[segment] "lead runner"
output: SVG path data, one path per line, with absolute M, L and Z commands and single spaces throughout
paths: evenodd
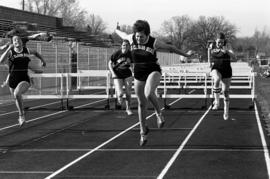
M 193 54 L 192 50 L 186 53 L 172 45 L 167 44 L 155 38 L 150 35 L 150 27 L 147 21 L 143 20 L 137 20 L 133 26 L 133 34 L 127 34 L 121 31 L 119 25 L 115 31 L 122 39 L 128 39 L 131 45 L 131 50 L 132 58 L 134 65 L 135 89 L 135 93 L 137 97 L 138 103 L 138 113 L 140 125 L 140 139 L 139 143 L 141 147 L 146 144 L 147 140 L 147 135 L 149 131 L 146 122 L 147 102 L 150 101 L 154 108 L 157 119 L 157 124 L 158 128 L 163 127 L 165 121 L 158 103 L 158 100 L 155 92 L 160 82 L 161 76 L 161 68 L 157 61 L 156 52 L 158 50 L 163 49 L 189 58 Z

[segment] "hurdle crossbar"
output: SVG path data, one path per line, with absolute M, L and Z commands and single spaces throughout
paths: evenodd
M 116 95 L 112 92 L 114 88 L 113 87 L 111 73 L 107 70 L 81 70 L 76 73 L 52 73 L 34 74 L 30 74 L 30 77 L 37 78 L 53 78 L 60 79 L 60 93 L 50 94 L 27 94 L 23 95 L 23 99 L 67 99 L 65 100 L 74 99 L 107 99 L 107 106 L 111 98 L 116 98 Z M 213 80 L 209 71 L 209 67 L 201 67 L 199 72 L 194 66 L 193 68 L 191 64 L 189 69 L 185 70 L 181 67 L 176 66 L 172 68 L 166 67 L 163 71 L 160 83 L 157 89 L 163 90 L 158 96 L 164 98 L 164 105 L 166 105 L 166 99 L 171 98 L 200 98 L 205 100 L 205 104 L 207 103 L 207 99 L 213 98 L 212 85 L 213 87 Z M 233 89 L 249 89 L 252 91 L 248 94 L 230 94 L 230 98 L 249 98 L 253 100 L 256 98 L 255 91 L 255 73 L 251 71 L 249 67 L 240 68 L 242 65 L 237 65 L 237 67 L 234 67 L 235 72 L 233 72 L 232 82 L 230 88 Z M 76 94 L 72 93 L 71 86 L 71 80 L 74 76 L 79 80 L 78 89 L 102 89 L 106 92 L 102 94 Z M 80 82 L 81 79 L 89 78 L 91 77 L 100 77 L 104 80 L 102 85 L 83 86 Z M 195 90 L 200 89 L 204 91 L 199 94 L 193 94 L 195 93 L 187 94 L 169 94 L 168 90 L 172 89 L 191 89 Z M 136 98 L 136 95 L 132 93 L 132 98 Z M 223 97 L 221 94 L 221 98 Z

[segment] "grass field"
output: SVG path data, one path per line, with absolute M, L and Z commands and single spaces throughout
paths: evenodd
M 261 113 L 262 118 L 264 123 L 264 126 L 267 132 L 267 135 L 270 136 L 270 77 L 266 78 L 262 77 L 258 75 L 256 78 L 256 87 L 257 101 L 259 105 L 259 109 Z

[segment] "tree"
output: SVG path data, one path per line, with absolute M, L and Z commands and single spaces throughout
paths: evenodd
M 63 21 L 64 25 L 73 26 L 78 30 L 82 30 L 85 25 L 85 17 L 86 11 L 80 10 L 77 0 L 28 0 L 25 4 L 25 9 L 31 12 L 33 12 L 45 15 L 54 16 L 58 17 L 63 18 Z
M 234 47 L 237 53 L 241 53 L 246 54 L 246 58 L 255 58 L 257 53 L 260 52 L 264 52 L 268 57 L 270 54 L 270 35 L 268 31 L 268 34 L 266 29 L 264 29 L 261 31 L 260 31 L 256 29 L 253 36 L 251 37 L 240 37 L 235 40 Z
M 265 28 L 264 30 L 260 32 L 260 31 L 256 29 L 253 36 L 252 37 L 254 43 L 252 44 L 255 46 L 255 50 L 256 54 L 259 52 L 269 52 L 270 50 L 270 35 L 268 34 L 267 33 Z
M 235 25 L 233 25 L 224 19 L 224 17 L 210 17 L 200 16 L 198 20 L 194 22 L 192 26 L 189 28 L 188 37 L 189 46 L 190 48 L 195 50 L 201 54 L 202 54 L 203 59 L 207 60 L 207 44 L 209 40 L 214 40 L 218 32 L 221 32 L 225 33 L 226 37 L 230 43 L 234 43 L 235 38 L 236 39 L 235 35 L 237 31 L 237 29 Z
M 163 39 L 179 48 L 185 48 L 185 46 L 187 43 L 188 36 L 188 32 L 192 24 L 192 20 L 186 15 L 182 16 L 177 16 L 173 17 L 169 20 L 163 22 L 162 25 L 161 29 L 163 36 L 165 36 L 166 37 Z
M 218 32 L 224 32 L 230 43 L 234 43 L 235 39 L 236 39 L 235 35 L 237 31 L 236 25 L 233 25 L 224 19 L 224 17 L 210 17 L 200 16 L 198 20 L 193 20 L 186 15 L 183 16 L 177 16 L 173 17 L 169 20 L 165 21 L 162 25 L 162 35 L 157 35 L 162 39 L 170 43 L 175 45 L 179 48 L 184 49 L 190 49 L 194 50 L 200 54 L 205 61 L 207 60 L 207 44 L 208 40 L 214 40 Z
M 255 57 L 255 51 L 256 49 L 254 45 L 253 45 L 254 43 L 252 38 L 248 37 L 241 37 L 243 38 L 238 38 L 236 39 L 233 47 L 235 51 L 238 55 L 238 56 L 242 56 L 239 58 L 242 58 L 244 60 L 248 59 L 252 57 Z
M 101 17 L 97 15 L 91 14 L 86 18 L 86 22 L 85 22 L 87 25 L 87 30 L 90 35 L 98 35 L 102 34 L 106 30 L 107 26 Z

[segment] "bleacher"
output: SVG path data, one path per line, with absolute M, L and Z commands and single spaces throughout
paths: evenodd
M 14 27 L 13 22 L 13 21 L 8 20 L 4 19 L 0 19 L 0 37 L 3 37 L 5 33 Z
M 106 35 L 102 36 L 90 35 L 85 31 L 79 31 L 75 30 L 73 26 L 63 26 L 63 20 L 60 18 L 50 16 L 46 16 L 30 12 L 18 10 L 18 9 L 7 8 L 0 5 L 0 12 L 3 11 L 0 21 L 0 37 L 4 37 L 5 33 L 12 29 L 17 25 L 23 25 L 28 27 L 27 30 L 29 32 L 36 33 L 43 32 L 47 32 L 53 36 L 54 40 L 67 41 L 75 41 L 80 42 L 81 45 L 84 45 L 98 47 L 108 47 L 112 45 L 112 40 Z M 22 16 L 11 16 L 7 14 L 14 14 L 19 12 Z M 25 18 L 20 17 L 25 15 Z M 40 19 L 38 18 L 40 15 Z M 32 17 L 34 18 L 29 18 Z

